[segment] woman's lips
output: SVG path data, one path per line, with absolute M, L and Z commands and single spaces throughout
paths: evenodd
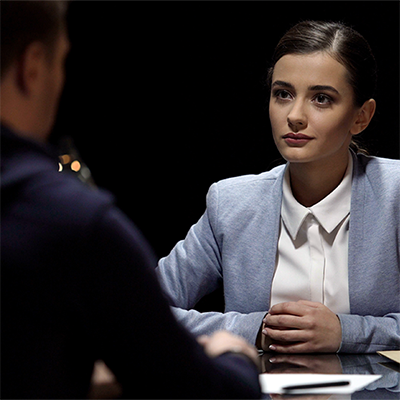
M 297 146 L 301 146 L 309 142 L 312 138 L 304 134 L 300 133 L 289 133 L 285 135 L 284 134 L 283 138 L 287 144 Z

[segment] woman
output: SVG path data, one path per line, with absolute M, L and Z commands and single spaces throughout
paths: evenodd
M 359 33 L 340 23 L 306 21 L 298 24 L 288 31 L 277 45 L 268 76 L 270 91 L 269 112 L 273 135 L 277 147 L 287 164 L 256 176 L 244 176 L 224 180 L 211 186 L 207 198 L 207 210 L 198 223 L 191 228 L 185 240 L 178 243 L 167 258 L 160 259 L 157 273 L 179 319 L 197 335 L 225 328 L 246 338 L 263 349 L 287 353 L 304 352 L 367 352 L 400 348 L 399 256 L 400 252 L 400 161 L 365 156 L 358 151 L 353 138 L 367 128 L 375 112 L 376 64 L 369 45 Z M 222 285 L 224 289 L 225 313 L 200 313 L 192 309 L 201 298 Z

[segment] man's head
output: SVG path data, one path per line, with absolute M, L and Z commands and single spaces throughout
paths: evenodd
M 45 140 L 49 134 L 54 123 L 59 99 L 64 83 L 64 65 L 69 46 L 65 24 L 66 2 L 60 1 L 1 1 L 1 34 L 2 38 L 1 49 L 1 122 L 23 135 L 27 135 L 36 140 Z

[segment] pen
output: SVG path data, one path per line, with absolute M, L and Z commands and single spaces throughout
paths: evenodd
M 311 384 L 305 384 L 286 386 L 282 388 L 285 392 L 299 390 L 313 389 L 322 388 L 333 387 L 342 386 L 346 386 L 350 384 L 350 382 L 348 381 L 338 381 L 334 382 L 327 382 Z

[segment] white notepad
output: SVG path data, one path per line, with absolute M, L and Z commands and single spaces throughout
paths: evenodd
M 338 386 L 310 389 L 303 389 L 289 392 L 292 394 L 303 394 L 307 393 L 312 394 L 350 394 L 363 389 L 368 385 L 381 377 L 381 375 L 368 375 L 346 374 L 276 374 L 266 373 L 264 374 L 260 374 L 260 382 L 263 394 L 264 393 L 282 394 L 287 392 L 283 389 L 288 386 L 297 385 L 315 384 L 336 382 L 349 381 L 349 385 L 343 386 Z

